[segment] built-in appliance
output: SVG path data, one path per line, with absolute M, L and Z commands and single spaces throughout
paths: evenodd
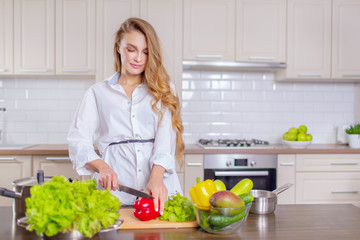
M 272 148 L 274 147 L 270 145 L 268 141 L 261 140 L 255 139 L 248 140 L 246 139 L 215 139 L 217 140 L 209 139 L 201 139 L 198 141 L 198 145 L 205 149 L 217 149 L 224 148 L 228 149 L 249 148 Z
M 219 179 L 224 182 L 228 190 L 235 186 L 239 181 L 245 178 L 248 178 L 252 180 L 254 185 L 252 189 L 273 190 L 276 188 L 276 178 L 277 156 L 276 154 L 204 154 L 204 179 Z

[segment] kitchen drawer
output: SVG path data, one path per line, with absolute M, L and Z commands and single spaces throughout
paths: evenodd
M 360 204 L 360 172 L 347 172 L 343 173 L 339 172 L 327 172 L 329 173 L 321 172 L 315 173 L 296 173 L 296 204 L 321 203 L 347 203 Z
M 68 156 L 33 156 L 33 176 L 36 176 L 37 170 L 41 170 L 40 169 L 44 171 L 45 176 L 57 176 L 62 175 L 66 177 L 67 178 L 75 178 L 79 180 L 87 178 L 89 178 L 88 176 L 80 177 L 77 173 L 73 168 L 73 164 Z
M 360 171 L 360 154 L 300 154 L 296 156 L 296 172 L 303 171 L 327 171 L 325 172 L 332 171 Z
M 6 188 L 12 190 L 13 188 L 12 181 L 23 178 L 31 177 L 31 163 L 32 157 L 29 155 L 23 155 L 19 156 L 13 155 L 2 155 L 0 158 L 0 187 Z M 5 197 L 0 196 L 0 206 L 11 206 L 13 202 L 13 199 Z

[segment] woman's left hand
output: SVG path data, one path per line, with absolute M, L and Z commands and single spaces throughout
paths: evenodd
M 145 192 L 152 195 L 154 198 L 154 203 L 155 211 L 159 211 L 160 209 L 160 215 L 162 215 L 164 210 L 164 205 L 167 200 L 168 192 L 168 191 L 164 183 L 163 178 L 165 170 L 164 168 L 158 165 L 154 165 L 149 180 L 148 184 L 146 188 Z

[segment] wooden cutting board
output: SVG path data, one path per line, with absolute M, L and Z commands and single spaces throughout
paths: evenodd
M 119 218 L 124 220 L 123 224 L 120 227 L 120 229 L 147 229 L 152 228 L 154 229 L 159 228 L 157 229 L 164 228 L 194 228 L 199 226 L 196 220 L 195 221 L 179 222 L 172 222 L 159 220 L 155 219 L 147 221 L 142 221 L 134 217 L 133 213 L 135 209 L 120 209 L 120 216 Z

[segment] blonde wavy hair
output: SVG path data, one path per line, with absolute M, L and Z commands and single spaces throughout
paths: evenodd
M 138 31 L 144 35 L 148 46 L 148 60 L 143 73 L 145 80 L 149 87 L 150 91 L 154 97 L 152 104 L 152 109 L 160 115 L 159 124 L 161 123 L 163 116 L 162 110 L 157 107 L 157 105 L 160 101 L 162 109 L 165 107 L 169 109 L 172 115 L 172 125 L 176 132 L 176 151 L 175 156 L 179 164 L 182 165 L 183 161 L 184 144 L 183 139 L 183 125 L 181 119 L 179 98 L 176 95 L 170 86 L 170 78 L 163 64 L 160 43 L 157 35 L 153 27 L 149 23 L 142 19 L 138 18 L 129 18 L 121 25 L 115 36 L 114 48 L 113 50 L 115 62 L 115 72 L 121 72 L 122 64 L 120 54 L 118 53 L 117 48 L 125 33 L 133 31 Z

